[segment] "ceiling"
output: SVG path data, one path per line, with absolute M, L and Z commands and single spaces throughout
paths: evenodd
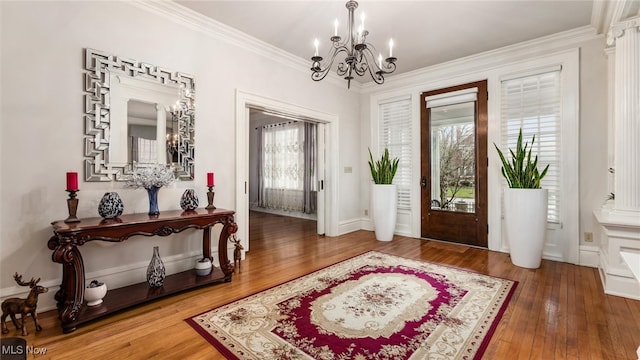
M 386 57 L 389 39 L 393 38 L 395 44 L 393 54 L 398 58 L 396 74 L 405 72 L 564 31 L 590 25 L 594 0 L 555 0 L 447 1 L 408 1 L 390 0 L 384 1 L 362 0 L 354 13 L 358 25 L 361 12 L 366 14 L 366 28 L 370 33 L 367 39 Z M 186 1 L 178 0 L 177 3 L 217 21 L 237 29 L 274 46 L 305 59 L 310 59 L 314 51 L 313 42 L 315 37 L 320 40 L 320 55 L 328 54 L 334 19 L 339 20 L 339 33 L 344 39 L 348 12 L 343 1 L 228 1 L 210 0 Z M 357 81 L 367 82 L 371 79 L 355 77 Z

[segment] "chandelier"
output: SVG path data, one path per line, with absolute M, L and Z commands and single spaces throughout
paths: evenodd
M 369 33 L 364 26 L 364 13 L 361 17 L 361 23 L 357 29 L 354 27 L 354 12 L 358 5 L 357 1 L 347 1 L 346 6 L 349 20 L 346 38 L 342 42 L 342 38 L 338 34 L 338 20 L 336 19 L 334 23 L 334 34 L 330 39 L 332 46 L 329 54 L 328 61 L 323 63 L 323 57 L 319 56 L 319 42 L 315 38 L 315 53 L 312 59 L 311 76 L 314 81 L 319 81 L 325 78 L 331 69 L 338 54 L 344 53 L 344 60 L 339 62 L 336 71 L 339 76 L 343 76 L 348 82 L 348 88 L 350 88 L 350 83 L 353 78 L 354 73 L 360 76 L 364 75 L 368 72 L 376 83 L 380 84 L 384 83 L 384 75 L 395 72 L 397 58 L 392 56 L 393 46 L 393 40 L 389 40 L 389 56 L 383 61 L 382 54 L 378 53 L 377 62 L 374 53 L 378 52 L 373 45 L 366 42 L 366 38 Z
M 180 134 L 181 120 L 183 117 L 191 115 L 195 110 L 194 96 L 192 92 L 185 88 L 184 84 L 180 84 L 178 91 L 178 99 L 170 111 L 171 119 L 166 128 L 171 130 L 166 133 L 166 149 L 170 159 L 174 162 L 178 161 L 177 156 L 180 146 Z
M 172 111 L 171 114 L 170 128 L 170 132 L 167 133 L 166 138 L 166 150 L 168 153 L 170 159 L 174 160 L 174 154 L 177 154 L 179 145 L 178 138 L 178 121 L 179 117 L 176 113 Z

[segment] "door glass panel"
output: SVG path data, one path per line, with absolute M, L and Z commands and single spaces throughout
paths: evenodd
M 431 164 L 431 208 L 446 211 L 475 213 L 476 189 L 475 150 L 475 101 L 430 108 Z

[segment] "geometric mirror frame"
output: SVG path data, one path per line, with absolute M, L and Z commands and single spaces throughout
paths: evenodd
M 195 107 L 195 84 L 193 75 L 172 71 L 146 63 L 118 56 L 86 47 L 84 56 L 85 78 L 84 89 L 85 93 L 84 127 L 85 125 L 84 148 L 85 180 L 90 182 L 111 181 L 129 181 L 135 167 L 141 165 L 130 159 L 118 161 L 110 159 L 116 151 L 114 144 L 126 143 L 126 139 L 115 139 L 118 134 L 116 130 L 117 114 L 124 113 L 126 123 L 127 110 L 120 107 L 127 105 L 113 99 L 112 86 L 115 90 L 116 81 L 148 83 L 145 89 L 158 88 L 176 95 L 172 106 L 168 106 L 166 101 L 161 105 L 159 100 L 155 108 L 166 109 L 167 121 L 171 121 L 172 134 L 166 133 L 167 145 L 171 136 L 171 149 L 172 153 L 166 162 L 171 165 L 178 180 L 193 180 L 194 173 Z M 135 89 L 142 98 L 146 97 L 145 90 Z M 159 142 L 165 139 L 156 138 Z M 165 148 L 166 144 L 160 144 Z

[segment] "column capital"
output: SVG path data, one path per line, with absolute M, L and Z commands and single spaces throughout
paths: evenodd
M 615 45 L 616 39 L 622 37 L 625 33 L 627 31 L 631 30 L 640 31 L 640 17 L 635 17 L 624 21 L 621 21 L 611 25 L 609 30 L 607 34 L 607 44 L 611 46 Z

